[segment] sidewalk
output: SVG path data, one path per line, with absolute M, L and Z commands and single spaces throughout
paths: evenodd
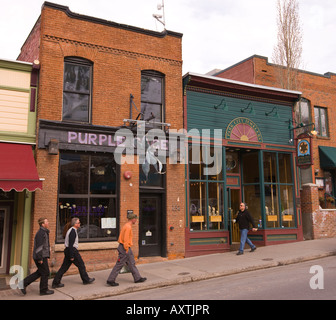
M 65 286 L 59 289 L 55 289 L 55 293 L 50 296 L 39 296 L 39 282 L 32 283 L 27 289 L 27 293 L 24 297 L 19 289 L 0 291 L 0 300 L 79 300 L 94 299 L 112 296 L 138 291 L 207 279 L 239 273 L 307 261 L 329 256 L 336 255 L 336 238 L 331 239 L 314 240 L 263 247 L 259 247 L 255 252 L 250 253 L 250 249 L 245 250 L 244 255 L 237 256 L 235 252 L 222 253 L 162 262 L 158 262 L 138 265 L 138 268 L 142 276 L 147 278 L 147 282 L 135 284 L 130 273 L 124 274 L 120 274 L 117 279 L 119 287 L 111 287 L 106 285 L 106 280 L 111 270 L 105 270 L 89 273 L 90 277 L 94 277 L 96 279 L 94 283 L 90 285 L 83 285 L 78 274 L 63 277 L 62 282 Z M 49 280 L 50 288 L 52 280 Z

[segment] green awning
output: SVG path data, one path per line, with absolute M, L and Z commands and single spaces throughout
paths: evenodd
M 319 146 L 320 163 L 320 167 L 323 169 L 332 169 L 336 168 L 336 148 L 334 147 L 329 147 Z

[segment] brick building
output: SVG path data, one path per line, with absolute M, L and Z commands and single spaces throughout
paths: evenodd
M 52 271 L 56 271 L 62 262 L 64 245 L 63 229 L 70 218 L 76 216 L 80 218 L 82 225 L 79 233 L 80 245 L 79 249 L 88 269 L 93 270 L 111 267 L 115 262 L 117 255 L 117 240 L 121 226 L 127 221 L 127 213 L 132 211 L 139 216 L 139 223 L 133 228 L 135 256 L 141 258 L 152 256 L 173 258 L 184 257 L 184 202 L 184 166 L 164 162 L 173 151 L 170 147 L 168 129 L 183 129 L 182 85 L 181 81 L 182 67 L 182 35 L 173 31 L 155 32 L 73 13 L 66 7 L 45 1 L 40 16 L 21 50 L 19 60 L 31 62 L 37 58 L 41 62 L 38 101 L 38 148 L 36 154 L 37 167 L 41 176 L 45 178 L 43 191 L 36 191 L 32 224 L 30 249 L 33 244 L 33 237 L 38 227 L 36 220 L 43 215 L 49 219 L 51 229 L 50 238 L 52 251 L 51 262 Z M 148 144 L 142 149 L 141 144 L 145 138 L 151 147 L 158 141 L 151 156 L 162 161 L 150 166 L 144 162 L 144 156 L 149 154 Z M 139 142 L 133 150 L 133 138 Z
M 326 209 L 335 209 L 336 181 L 336 128 L 332 118 L 335 111 L 336 94 L 335 90 L 336 82 L 336 75 L 332 73 L 318 74 L 301 70 L 295 70 L 297 78 L 296 89 L 302 92 L 300 101 L 296 104 L 295 113 L 295 120 L 289 127 L 294 127 L 293 145 L 298 140 L 294 138 L 304 131 L 316 129 L 317 134 L 312 140 L 312 165 L 300 169 L 301 197 L 301 202 L 304 225 L 304 233 L 306 238 L 316 238 L 328 236 L 334 236 L 335 232 L 330 230 L 335 228 L 335 213 L 321 211 L 319 207 Z M 216 77 L 244 81 L 250 83 L 275 87 L 280 87 L 279 71 L 283 68 L 268 62 L 267 58 L 255 55 L 215 74 Z M 283 126 L 289 126 L 284 122 L 288 119 L 279 119 L 284 121 Z M 323 225 L 317 221 L 327 221 Z

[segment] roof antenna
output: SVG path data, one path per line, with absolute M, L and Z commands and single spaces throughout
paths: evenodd
M 162 14 L 153 14 L 153 17 L 162 24 L 163 24 L 165 30 L 165 17 L 164 4 L 164 0 L 162 0 L 162 4 L 158 4 L 157 7 L 158 10 L 162 10 Z

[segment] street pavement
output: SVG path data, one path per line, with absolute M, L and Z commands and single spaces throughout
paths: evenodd
M 119 275 L 116 281 L 120 285 L 116 287 L 107 286 L 106 281 L 111 269 L 93 272 L 89 272 L 90 277 L 94 277 L 95 281 L 89 285 L 83 285 L 78 274 L 65 276 L 63 277 L 62 282 L 65 286 L 62 288 L 54 289 L 55 293 L 49 296 L 39 296 L 39 281 L 35 282 L 27 287 L 27 294 L 23 295 L 19 289 L 0 290 L 0 300 L 92 300 L 107 297 L 111 297 L 122 294 L 162 287 L 198 281 L 235 274 L 307 261 L 336 255 L 336 238 L 327 239 L 311 240 L 286 244 L 275 245 L 264 247 L 259 247 L 255 252 L 251 253 L 250 249 L 246 249 L 243 255 L 237 256 L 235 252 L 220 253 L 175 260 L 169 260 L 162 262 L 157 262 L 137 265 L 142 277 L 147 277 L 147 281 L 140 283 L 134 283 L 132 275 L 129 273 Z M 50 279 L 49 284 L 51 289 L 52 278 Z

